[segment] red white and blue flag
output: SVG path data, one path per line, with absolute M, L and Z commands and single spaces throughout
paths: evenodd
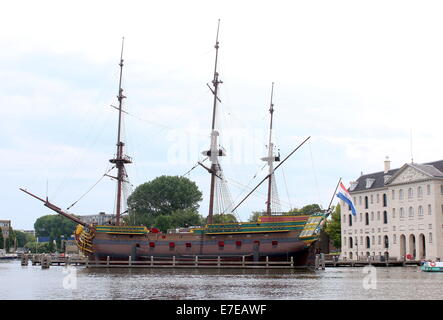
M 348 191 L 341 182 L 340 182 L 336 196 L 348 204 L 351 209 L 353 215 L 356 215 L 356 211 L 355 206 L 352 200 L 352 198 Z

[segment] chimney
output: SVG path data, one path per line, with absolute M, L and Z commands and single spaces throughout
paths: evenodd
M 388 171 L 390 170 L 390 161 L 388 156 L 386 156 L 386 158 L 384 162 L 384 172 L 385 174 L 389 172 Z

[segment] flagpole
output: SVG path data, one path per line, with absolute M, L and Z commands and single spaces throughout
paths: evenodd
M 340 177 L 335 189 L 334 193 L 333 194 L 327 210 L 326 213 L 325 219 L 326 218 L 328 217 L 330 213 L 329 211 L 331 207 L 333 201 L 336 195 L 336 193 L 342 179 L 341 177 Z

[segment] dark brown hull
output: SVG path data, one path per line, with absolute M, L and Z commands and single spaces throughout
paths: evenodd
M 92 252 L 89 258 L 102 260 L 108 257 L 112 260 L 128 260 L 130 256 L 132 260 L 147 260 L 151 257 L 159 258 L 194 259 L 196 255 L 200 259 L 220 258 L 222 260 L 236 260 L 243 259 L 251 261 L 259 261 L 267 258 L 271 261 L 289 261 L 292 257 L 295 266 L 304 266 L 309 264 L 309 257 L 311 244 L 299 239 L 300 231 L 288 231 L 288 232 L 253 234 L 215 235 L 203 235 L 190 233 L 182 234 L 173 234 L 151 233 L 144 235 L 115 235 L 104 233 L 96 233 L 92 242 Z

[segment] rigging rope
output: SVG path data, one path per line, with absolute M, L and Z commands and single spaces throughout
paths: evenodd
M 288 201 L 291 207 L 292 210 L 292 205 L 290 199 L 290 197 L 288 189 L 286 180 L 283 168 L 282 169 L 282 173 L 283 179 L 285 186 L 286 193 L 288 198 Z
M 116 167 L 114 165 L 113 167 L 105 172 L 99 180 L 82 195 L 79 199 L 69 206 L 66 210 L 67 211 L 71 208 L 79 201 L 85 196 L 101 181 L 107 174 L 108 173 L 114 168 Z
M 310 140 L 308 144 L 309 146 L 311 160 L 311 164 L 313 172 L 315 185 L 317 193 L 318 201 L 318 205 L 319 203 L 320 208 L 322 208 L 321 201 L 320 193 L 318 184 L 316 172 L 314 162 L 312 150 L 311 145 L 311 143 Z

